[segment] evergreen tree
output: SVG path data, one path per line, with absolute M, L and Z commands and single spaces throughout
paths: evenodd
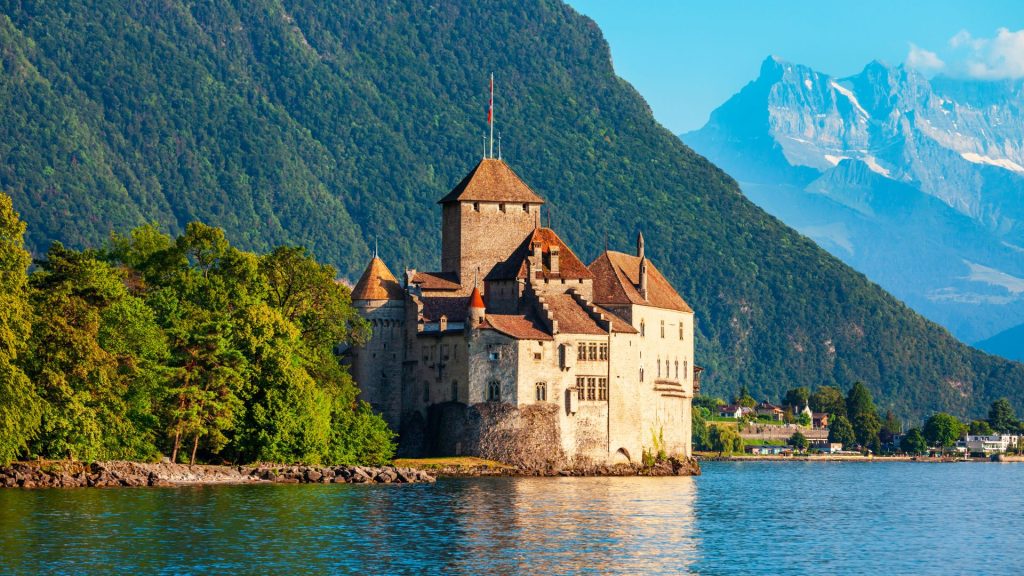
M 28 279 L 27 270 L 31 261 L 29 253 L 24 247 L 25 225 L 14 210 L 9 196 L 0 192 L 0 466 L 16 458 L 26 450 L 28 442 L 35 434 L 39 426 L 41 409 L 40 400 L 32 384 L 19 365 L 26 348 L 30 334 L 32 313 L 28 295 Z
M 1012 406 L 1006 398 L 1000 398 L 992 403 L 988 413 L 988 421 L 993 430 L 1003 433 L 1016 431 L 1020 426 Z
M 926 453 L 928 449 L 927 443 L 922 433 L 920 428 L 914 427 L 909 430 L 901 440 L 900 449 L 907 454 L 918 455 Z
M 881 430 L 881 424 L 870 392 L 862 382 L 856 382 L 848 394 L 846 402 L 846 411 L 854 430 L 858 443 L 862 446 L 870 446 Z
M 847 418 L 841 414 L 833 418 L 830 422 L 828 441 L 831 443 L 838 443 L 843 444 L 844 448 L 855 445 L 857 440 L 853 427 Z
M 879 435 L 880 442 L 887 444 L 891 442 L 894 436 L 902 432 L 902 424 L 892 410 L 887 410 L 885 419 L 881 422 L 881 429 Z

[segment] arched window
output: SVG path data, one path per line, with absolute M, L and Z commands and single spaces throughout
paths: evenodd
M 684 322 L 680 319 L 679 328 L 679 340 L 682 340 L 681 341 L 685 339 L 685 326 Z
M 539 382 L 535 384 L 536 392 L 536 400 L 539 402 L 543 402 L 547 400 L 547 384 L 544 382 Z
M 487 396 L 487 401 L 494 402 L 499 402 L 501 398 L 500 382 L 496 381 L 492 381 L 488 383 Z

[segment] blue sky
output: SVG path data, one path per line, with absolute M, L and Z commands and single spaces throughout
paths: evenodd
M 905 62 L 914 49 L 913 61 L 928 72 L 993 78 L 1024 76 L 1024 2 L 1019 0 L 951 1 L 860 0 L 853 2 L 733 0 L 670 1 L 568 0 L 569 4 L 598 23 L 610 45 L 617 73 L 635 86 L 650 104 L 658 120 L 676 133 L 702 127 L 710 112 L 757 75 L 760 64 L 770 53 L 836 76 L 855 74 L 874 58 L 893 65 Z

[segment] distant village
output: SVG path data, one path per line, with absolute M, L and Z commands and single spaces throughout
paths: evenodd
M 905 456 L 952 458 L 992 458 L 1010 454 L 1020 454 L 1024 444 L 1021 438 L 1022 426 L 1008 401 L 1002 398 L 992 404 L 987 418 L 965 423 L 946 413 L 934 413 L 919 427 L 907 427 L 890 412 L 880 417 L 866 388 L 858 382 L 845 397 L 837 388 L 825 386 L 812 394 L 805 388 L 789 390 L 779 403 L 754 399 L 744 387 L 727 402 L 719 398 L 697 395 L 693 403 L 694 424 L 693 439 L 695 451 L 721 455 L 778 456 L 798 455 Z

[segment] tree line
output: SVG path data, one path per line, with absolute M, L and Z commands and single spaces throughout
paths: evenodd
M 335 281 L 336 270 L 315 260 L 302 248 L 283 246 L 261 255 L 233 248 L 220 229 L 193 222 L 176 238 L 161 232 L 156 225 L 139 226 L 126 235 L 114 234 L 102 248 L 77 251 L 56 243 L 33 264 L 24 242 L 25 228 L 8 195 L 0 196 L 0 464 L 20 458 L 153 461 L 165 456 L 173 461 L 282 462 L 372 464 L 387 462 L 394 455 L 394 434 L 358 395 L 358 389 L 335 353 L 336 345 L 364 343 L 370 329 L 352 308 L 349 289 Z
M 931 446 L 941 449 L 949 448 L 966 435 L 1017 434 L 1024 433 L 1024 423 L 1018 420 L 1011 403 L 1005 397 L 992 402 L 987 419 L 976 419 L 967 423 L 948 413 L 936 412 L 929 416 L 922 425 L 911 427 L 905 431 L 903 424 L 890 409 L 881 418 L 870 392 L 862 382 L 855 382 L 845 396 L 839 388 L 831 386 L 821 386 L 812 393 L 807 387 L 799 387 L 788 390 L 783 397 L 783 405 L 789 407 L 809 406 L 812 411 L 829 414 L 829 442 L 842 444 L 846 448 L 860 448 L 877 454 L 887 451 L 899 451 L 910 454 L 925 454 Z M 695 449 L 725 452 L 738 452 L 743 450 L 743 442 L 738 432 L 728 427 L 708 426 L 708 420 L 718 407 L 726 403 L 722 399 L 708 396 L 697 396 L 693 403 L 693 443 Z M 757 403 L 745 386 L 732 398 L 733 404 L 753 408 Z M 807 423 L 798 421 L 787 413 L 787 422 Z M 798 440 L 804 436 L 797 433 L 793 437 Z

